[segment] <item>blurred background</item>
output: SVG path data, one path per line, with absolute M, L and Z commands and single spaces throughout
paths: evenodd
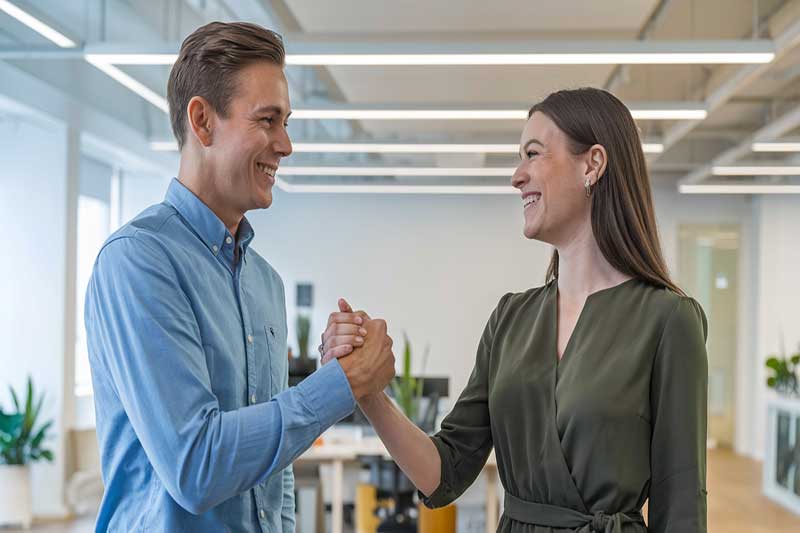
M 587 86 L 607 88 L 625 102 L 639 125 L 652 183 L 662 244 L 671 273 L 703 306 L 709 318 L 709 522 L 712 533 L 800 531 L 800 401 L 796 392 L 800 321 L 800 0 L 494 0 L 337 0 L 0 0 L 0 278 L 0 407 L 5 415 L 26 411 L 27 379 L 32 378 L 32 412 L 44 394 L 34 430 L 51 421 L 24 468 L 11 468 L 9 456 L 0 454 L 0 528 L 31 524 L 36 531 L 90 531 L 102 490 L 94 429 L 94 407 L 83 325 L 83 297 L 96 253 L 107 236 L 147 206 L 161 201 L 179 160 L 167 115 L 165 83 L 182 39 L 199 26 L 214 20 L 255 22 L 284 35 L 293 113 L 289 128 L 295 152 L 280 168 L 272 208 L 248 215 L 257 235 L 253 247 L 278 270 L 286 284 L 292 378 L 295 383 L 317 367 L 315 345 L 339 296 L 387 321 L 397 349 L 399 378 L 395 395 L 432 432 L 465 385 L 484 324 L 502 294 L 542 285 L 551 249 L 522 237 L 522 203 L 509 184 L 528 107 L 554 90 Z M 371 532 L 399 516 L 421 531 L 493 532 L 501 509 L 502 491 L 492 459 L 474 486 L 442 515 L 420 515 L 401 476 L 394 485 L 395 470 L 358 413 L 327 433 L 297 464 L 298 531 Z M 409 374 L 403 374 L 404 335 L 410 348 Z M 425 378 L 420 399 L 408 392 L 419 377 Z

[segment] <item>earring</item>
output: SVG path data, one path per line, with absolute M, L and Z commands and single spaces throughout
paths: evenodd
M 590 199 L 592 192 L 591 182 L 590 178 L 586 178 L 584 185 L 585 187 L 586 193 L 586 197 Z

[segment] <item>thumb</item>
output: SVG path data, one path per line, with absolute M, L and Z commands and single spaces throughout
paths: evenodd
M 353 312 L 352 308 L 348 302 L 343 298 L 338 299 L 338 305 L 341 312 L 351 313 Z

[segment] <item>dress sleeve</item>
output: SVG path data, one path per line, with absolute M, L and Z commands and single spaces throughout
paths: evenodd
M 707 528 L 706 454 L 708 365 L 705 343 L 707 336 L 707 321 L 701 306 L 691 298 L 681 297 L 667 319 L 656 355 L 651 382 L 651 483 L 649 495 L 649 532 L 654 533 L 705 533 Z
M 420 500 L 430 508 L 442 507 L 457 499 L 476 479 L 486 462 L 493 446 L 488 405 L 488 372 L 494 336 L 501 311 L 511 294 L 506 294 L 500 301 L 490 317 L 479 342 L 475 364 L 467 384 L 450 413 L 442 421 L 441 430 L 431 438 L 441 458 L 441 478 L 439 486 L 428 498 L 419 492 Z

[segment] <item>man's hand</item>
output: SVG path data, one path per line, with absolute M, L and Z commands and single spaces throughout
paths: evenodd
M 393 340 L 386 334 L 387 328 L 386 323 L 382 318 L 365 321 L 364 326 L 367 332 L 363 345 L 354 349 L 351 354 L 340 359 L 340 363 L 349 382 L 356 401 L 360 401 L 370 396 L 383 391 L 395 376 L 395 359 L 392 350 Z
M 331 313 L 326 330 L 322 336 L 323 365 L 335 358 L 339 358 L 357 401 L 382 391 L 394 377 L 394 355 L 392 351 L 393 340 L 386 333 L 386 323 L 382 320 L 373 320 L 363 311 L 354 312 L 346 300 L 338 299 L 339 312 Z

